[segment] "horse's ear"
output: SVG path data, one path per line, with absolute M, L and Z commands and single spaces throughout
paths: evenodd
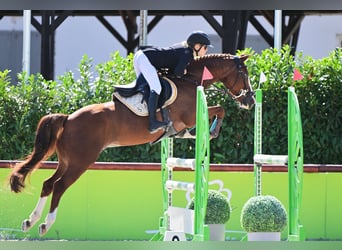
M 243 62 L 247 60 L 249 57 L 249 55 L 245 54 L 244 54 L 240 56 L 240 60 Z

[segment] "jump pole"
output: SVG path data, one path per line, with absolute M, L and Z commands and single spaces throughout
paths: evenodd
M 254 130 L 254 155 L 261 154 L 262 154 L 262 90 L 257 88 L 256 93 L 255 115 Z M 255 196 L 260 196 L 262 191 L 261 176 L 262 170 L 262 166 L 255 163 L 254 164 L 254 184 Z
M 305 234 L 303 226 L 300 223 L 300 213 L 302 197 L 303 173 L 304 157 L 303 140 L 301 116 L 298 99 L 293 87 L 289 87 L 288 90 L 288 162 L 289 184 L 289 214 L 288 237 L 288 241 L 301 241 L 305 240 Z
M 162 139 L 161 150 L 162 189 L 164 215 L 159 219 L 159 232 L 153 236 L 152 241 L 181 241 L 186 240 L 186 235 L 192 235 L 192 241 L 200 241 L 209 240 L 209 228 L 204 223 L 206 213 L 208 189 L 210 154 L 209 126 L 208 111 L 206 99 L 203 86 L 197 87 L 196 112 L 196 134 L 195 155 L 195 159 L 185 159 L 173 157 L 173 138 Z M 182 208 L 174 207 L 172 203 L 172 191 L 178 190 L 194 192 L 195 205 L 193 210 Z M 174 167 L 187 168 L 195 171 L 195 182 L 191 183 L 173 180 L 172 173 Z M 179 227 L 179 224 L 183 225 Z
M 268 155 L 262 154 L 262 90 L 257 88 L 256 93 L 255 120 L 254 129 L 254 169 L 255 191 L 255 195 L 257 196 L 262 194 L 262 183 L 261 179 L 262 167 L 263 164 L 284 164 L 288 166 L 289 198 L 288 234 L 288 241 L 301 241 L 305 240 L 305 235 L 303 226 L 300 223 L 300 212 L 302 196 L 303 170 L 303 159 L 304 155 L 301 116 L 298 100 L 293 87 L 288 87 L 288 155 Z

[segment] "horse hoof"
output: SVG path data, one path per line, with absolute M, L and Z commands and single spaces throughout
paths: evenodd
M 23 221 L 22 226 L 22 230 L 23 232 L 27 232 L 31 227 L 31 223 L 30 220 L 27 219 Z
M 42 223 L 42 225 L 41 223 L 38 229 L 39 231 L 39 235 L 42 236 L 47 232 L 47 229 L 46 224 Z
M 218 137 L 218 134 L 214 132 L 215 133 L 210 133 L 210 140 L 215 139 Z

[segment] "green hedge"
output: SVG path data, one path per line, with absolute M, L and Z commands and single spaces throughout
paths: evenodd
M 249 49 L 238 52 L 251 54 L 251 58 L 247 62 L 251 82 L 254 88 L 258 87 L 260 73 L 264 72 L 268 80 L 261 86 L 263 90 L 263 152 L 271 154 L 287 154 L 287 87 L 293 85 L 296 89 L 300 104 L 303 124 L 305 163 L 314 163 L 335 164 L 342 163 L 342 112 L 340 107 L 342 94 L 342 49 L 336 49 L 327 57 L 320 60 L 315 60 L 310 57 L 303 57 L 299 52 L 294 58 L 290 53 L 289 47 L 285 46 L 280 52 L 275 49 L 267 49 L 258 54 Z M 12 84 L 7 70 L 0 72 L 0 136 L 1 144 L 0 159 L 21 159 L 31 152 L 34 138 L 34 132 L 40 117 L 46 114 L 60 112 L 69 114 L 87 104 L 110 101 L 114 84 L 125 84 L 131 82 L 135 77 L 132 65 L 132 54 L 122 58 L 118 52 L 112 54 L 109 61 L 93 67 L 91 58 L 84 56 L 79 64 L 79 72 L 80 78 L 76 79 L 72 72 L 67 72 L 55 81 L 47 81 L 39 74 L 27 76 L 23 73 L 18 75 L 18 83 Z M 253 146 L 254 109 L 250 111 L 240 110 L 231 99 L 208 92 L 209 104 L 220 104 L 225 107 L 226 115 L 220 137 L 211 141 L 211 161 L 215 163 L 252 163 Z M 160 145 L 151 146 L 147 144 L 132 147 L 112 148 L 106 149 L 97 161 L 160 162 Z M 180 157 L 194 157 L 194 140 L 174 139 L 174 155 Z M 301 81 L 292 82 L 294 68 L 298 68 L 304 77 Z M 56 156 L 52 156 L 51 160 L 56 160 Z
M 259 73 L 263 71 L 269 79 L 262 87 L 264 95 L 263 126 L 263 152 L 273 154 L 287 154 L 287 91 L 288 86 L 294 86 L 298 97 L 302 115 L 304 150 L 304 157 L 305 163 L 316 163 L 335 164 L 342 163 L 342 112 L 341 108 L 342 100 L 342 51 L 340 47 L 335 50 L 327 57 L 319 60 L 315 60 L 311 57 L 303 57 L 301 53 L 298 53 L 295 58 L 291 56 L 289 47 L 284 47 L 280 54 L 275 50 L 265 50 L 253 60 L 248 61 L 249 68 L 252 82 L 258 82 Z M 304 77 L 302 80 L 293 82 L 293 73 L 294 67 L 298 68 Z

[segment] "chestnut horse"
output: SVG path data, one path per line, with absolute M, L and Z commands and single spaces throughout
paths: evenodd
M 43 183 L 42 189 L 38 203 L 28 219 L 24 220 L 22 224 L 22 230 L 27 231 L 39 220 L 48 197 L 52 192 L 52 197 L 49 212 L 44 223 L 39 226 L 39 234 L 43 235 L 50 229 L 56 218 L 58 205 L 63 194 L 87 169 L 91 165 L 95 162 L 99 155 L 105 148 L 143 144 L 156 141 L 163 135 L 163 130 L 151 135 L 148 129 L 148 118 L 144 116 L 137 116 L 118 100 L 114 100 L 109 102 L 89 105 L 82 108 L 69 115 L 63 114 L 52 114 L 42 117 L 37 127 L 34 148 L 32 152 L 27 159 L 16 166 L 9 177 L 11 190 L 18 193 L 25 187 L 24 183 L 27 176 L 32 170 L 39 167 L 39 163 L 56 152 L 58 159 L 58 164 L 55 173 Z M 223 83 L 226 89 L 224 93 L 230 95 L 242 108 L 249 109 L 255 104 L 254 93 L 249 82 L 247 69 L 244 62 L 249 56 L 243 55 L 239 57 L 226 54 L 213 54 L 197 58 L 188 66 L 186 75 L 182 78 L 169 77 L 176 85 L 178 94 L 174 102 L 167 107 L 174 131 L 178 133 L 194 126 L 196 119 L 196 86 L 202 84 L 205 89 L 217 82 Z M 217 137 L 224 117 L 224 109 L 220 106 L 208 107 L 209 119 L 217 118 L 216 126 L 211 132 L 211 138 Z M 206 80 L 202 79 L 204 66 L 212 73 L 212 79 Z

